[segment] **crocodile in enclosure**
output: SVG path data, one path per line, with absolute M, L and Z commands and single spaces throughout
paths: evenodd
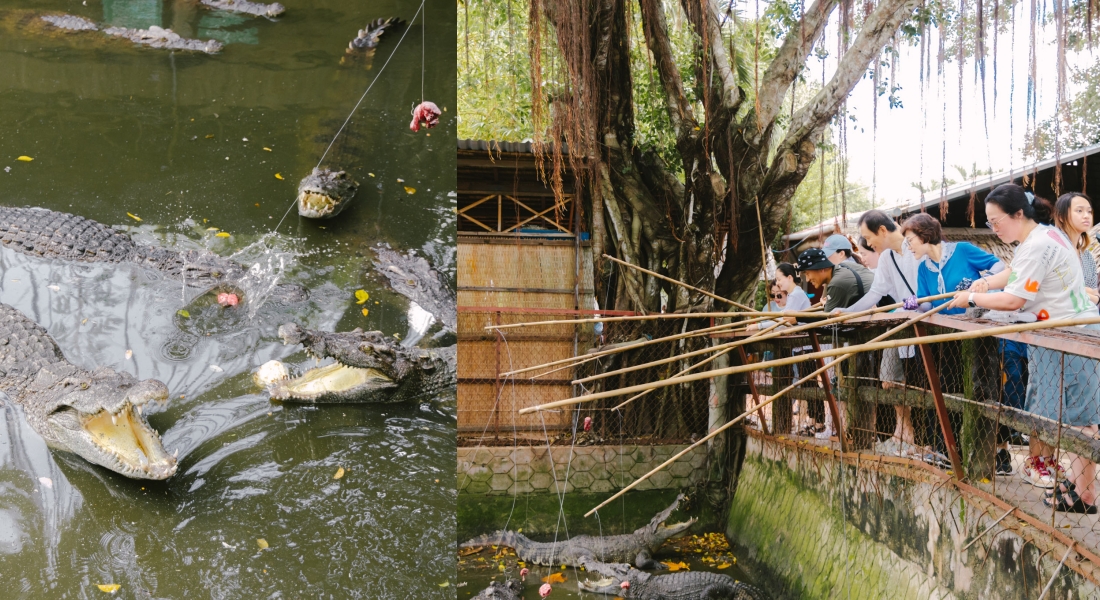
M 653 600 L 767 600 L 767 596 L 760 590 L 724 574 L 701 571 L 682 571 L 668 574 L 656 575 L 635 569 L 626 564 L 609 564 L 583 558 L 582 565 L 589 573 L 601 575 L 602 579 L 580 581 L 578 587 L 583 592 L 612 595 L 626 599 Z
M 358 30 L 358 36 L 350 40 L 346 54 L 353 55 L 375 49 L 379 44 L 382 34 L 389 29 L 393 29 L 404 24 L 402 19 L 395 17 L 388 18 L 379 18 L 367 24 L 366 28 Z
M 31 428 L 44 438 L 50 447 L 74 453 L 89 461 L 131 478 L 162 480 L 174 475 L 177 468 L 176 456 L 166 452 L 156 431 L 150 427 L 143 414 L 143 406 L 151 401 L 165 401 L 168 396 L 167 386 L 156 380 L 138 380 L 128 373 L 121 373 L 105 367 L 87 371 L 68 362 L 57 345 L 44 329 L 12 307 L 0 303 L 0 391 L 13 401 L 21 405 Z
M 310 330 L 289 322 L 279 327 L 279 334 L 286 345 L 301 344 L 312 357 L 336 359 L 334 363 L 309 370 L 297 378 L 288 379 L 279 375 L 266 382 L 259 376 L 260 383 L 266 383 L 273 399 L 285 401 L 327 403 L 398 403 L 421 397 L 432 397 L 455 390 L 457 382 L 456 364 L 458 347 L 426 348 L 408 347 L 378 331 L 365 332 L 360 329 L 335 333 Z M 377 257 L 375 266 L 391 280 L 394 290 L 420 305 L 435 318 L 453 331 L 456 321 L 454 295 L 426 260 L 411 254 L 402 254 L 383 246 L 376 249 Z M 260 369 L 282 374 L 286 369 L 276 362 L 272 361 Z
M 225 11 L 272 18 L 279 16 L 285 11 L 285 7 L 279 3 L 266 4 L 253 2 L 246 0 L 201 0 L 201 4 L 207 7 Z
M 84 217 L 40 208 L 22 208 L 0 207 L 0 245 L 28 255 L 61 260 L 100 263 L 129 263 L 152 269 L 192 286 L 208 288 L 213 286 L 240 283 L 248 274 L 248 269 L 243 265 L 208 251 L 171 249 L 140 244 L 134 241 L 128 234 Z M 308 298 L 308 292 L 299 286 L 291 284 L 282 284 L 274 287 L 271 298 L 287 302 L 299 302 Z
M 46 24 L 45 30 L 78 34 L 90 32 L 100 32 L 105 35 L 126 39 L 136 44 L 155 48 L 164 49 L 203 52 L 210 54 L 219 52 L 223 47 L 221 43 L 215 40 L 201 40 L 184 38 L 168 29 L 153 25 L 146 29 L 137 29 L 122 27 L 101 27 L 88 19 L 66 14 L 49 14 L 43 15 L 29 11 L 17 14 L 20 21 L 25 21 L 22 27 L 16 27 L 24 32 L 33 33 L 36 26 L 42 23 Z
M 486 588 L 473 597 L 472 600 L 523 600 L 524 585 L 519 580 L 511 579 L 502 582 L 494 581 Z
M 529 563 L 547 566 L 567 565 L 575 567 L 582 566 L 583 560 L 595 560 L 601 562 L 632 562 L 640 568 L 660 569 L 664 566 L 652 558 L 653 553 L 668 539 L 685 531 L 695 522 L 695 518 L 669 526 L 663 524 L 684 498 L 681 493 L 670 506 L 658 514 L 646 525 L 629 534 L 597 537 L 584 535 L 553 543 L 534 542 L 521 534 L 511 531 L 499 531 L 493 534 L 479 536 L 459 546 L 465 548 L 490 545 L 507 546 L 514 549 L 518 558 Z

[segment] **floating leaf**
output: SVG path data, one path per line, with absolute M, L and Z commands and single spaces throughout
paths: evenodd
M 177 312 L 178 316 L 179 315 L 184 318 L 185 318 L 189 319 L 190 317 L 189 311 L 186 310 L 186 309 L 182 309 Z
M 17 160 L 25 162 L 30 162 L 34 160 L 31 156 L 22 155 L 18 157 L 17 156 Z
M 397 178 L 397 182 L 402 183 L 404 183 L 405 180 L 401 178 Z
M 204 137 L 207 139 L 211 139 L 215 136 L 213 134 L 209 134 Z
M 101 591 L 108 593 L 114 593 L 121 588 L 121 584 L 97 584 L 97 588 Z
M 143 221 L 142 220 L 141 218 L 131 213 L 127 212 L 126 214 L 133 219 L 139 222 Z
M 498 566 L 498 571 L 503 572 L 506 570 L 504 563 L 500 563 Z
M 552 584 L 557 583 L 563 583 L 567 581 L 567 578 L 559 572 L 555 572 L 541 579 L 544 583 L 548 583 Z
M 440 587 L 443 588 L 449 587 L 450 583 L 449 581 L 445 581 L 437 585 Z
M 415 194 L 416 190 L 415 188 L 407 186 L 403 186 L 407 194 L 411 194 L 409 195 Z
M 715 566 L 718 569 L 725 569 L 730 567 L 732 565 L 729 563 L 724 562 Z
M 333 479 L 340 479 L 344 476 L 345 472 L 345 470 L 343 467 L 339 467 L 336 473 L 334 474 Z
M 216 237 L 228 238 L 232 235 L 227 232 L 220 232 L 214 235 L 216 235 Z
M 672 573 L 681 570 L 689 570 L 689 566 L 682 561 L 675 563 L 666 562 L 662 561 L 662 564 L 666 565 Z
M 272 150 L 271 148 L 267 147 L 263 147 L 263 150 L 266 151 L 271 152 Z
M 367 308 L 363 308 L 361 311 L 363 316 L 369 316 L 369 311 Z
M 270 548 L 269 547 L 269 545 L 267 541 L 263 538 L 259 538 L 258 537 L 257 542 L 258 547 L 262 550 Z
M 373 178 L 374 176 L 375 178 L 375 174 L 373 173 L 368 173 L 369 176 Z
M 364 304 L 369 298 L 369 293 L 364 290 L 360 289 L 355 291 L 355 296 L 357 300 L 356 304 Z
M 276 179 L 280 180 L 284 180 L 284 178 L 280 173 L 276 173 L 275 176 Z
M 133 353 L 132 349 L 128 349 L 125 354 L 125 356 L 126 360 L 130 360 L 132 357 Z

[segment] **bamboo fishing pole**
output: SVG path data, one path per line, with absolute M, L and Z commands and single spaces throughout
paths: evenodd
M 668 313 L 614 317 L 596 317 L 580 319 L 572 319 L 550 320 L 485 326 L 484 330 L 498 330 L 525 327 L 573 324 L 601 323 L 673 319 L 750 317 L 763 319 L 784 317 L 811 318 L 820 318 L 824 315 L 817 310 L 788 312 L 780 311 L 761 311 L 745 312 L 741 311 L 723 312 L 679 313 Z
M 720 357 L 731 352 L 734 348 L 728 348 L 716 354 L 690 366 L 673 375 L 673 377 L 678 377 L 706 365 Z M 647 390 L 632 397 L 611 409 L 614 410 L 620 410 L 631 402 L 648 394 L 654 390 Z M 749 336 L 750 340 L 766 333 L 778 327 L 784 323 L 778 322 Z
M 760 410 L 783 396 L 787 393 L 831 368 L 846 360 L 858 352 L 850 352 L 823 365 L 816 370 L 771 396 L 765 401 L 755 406 L 711 432 L 636 480 L 588 512 L 583 516 L 588 517 L 617 498 L 688 453 L 744 419 L 749 415 Z M 950 303 L 945 303 L 927 312 L 919 314 L 875 338 L 870 343 L 884 339 L 946 308 Z M 809 355 L 800 355 L 799 360 L 805 359 Z
M 502 373 L 501 377 L 511 376 L 536 370 L 560 365 L 573 366 L 588 362 L 607 355 L 634 349 L 653 344 L 700 336 L 720 331 L 733 329 L 729 333 L 739 332 L 739 327 L 745 326 L 770 319 L 766 317 L 759 318 L 718 325 L 711 327 L 649 340 L 599 351 L 589 354 L 561 359 L 539 365 L 524 368 Z M 548 374 L 548 372 L 540 374 L 536 377 Z
M 602 257 L 614 262 L 633 269 L 640 271 L 649 275 L 669 282 L 702 294 L 709 297 L 732 305 L 747 311 L 751 311 L 755 312 L 753 308 L 690 285 L 675 279 L 660 274 L 633 264 L 621 260 L 603 253 Z
M 669 386 L 777 366 L 781 366 L 836 356 L 850 352 L 854 353 L 892 348 L 939 343 L 1061 327 L 1072 327 L 1100 323 L 1100 317 L 1085 317 L 1074 319 L 1048 320 L 938 335 L 913 338 L 899 341 L 889 341 L 870 343 L 811 353 L 744 366 L 729 367 L 698 374 L 689 375 L 592 394 L 525 408 L 520 410 L 517 414 L 524 414 L 612 397 L 630 394 L 650 389 Z
M 572 384 L 576 385 L 624 373 L 650 368 L 681 359 L 735 347 L 748 343 L 749 339 L 742 339 L 723 344 L 641 364 L 624 367 L 617 370 L 594 374 L 588 377 L 573 381 Z M 751 341 L 762 341 L 783 335 L 787 335 L 823 326 L 842 322 L 863 316 L 891 310 L 902 307 L 904 303 L 897 303 L 883 307 L 879 307 L 852 313 L 846 313 L 824 320 L 797 326 L 780 331 L 774 332 Z M 954 297 L 957 292 L 951 292 L 918 299 L 918 303 Z

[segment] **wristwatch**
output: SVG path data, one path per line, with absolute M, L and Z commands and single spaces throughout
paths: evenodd
M 974 300 L 975 296 L 975 292 L 974 294 L 973 292 L 969 294 L 968 299 L 968 306 L 971 308 L 976 308 L 977 306 Z

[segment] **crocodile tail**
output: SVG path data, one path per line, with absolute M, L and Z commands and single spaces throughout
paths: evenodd
M 379 18 L 367 24 L 366 28 L 360 31 L 358 37 L 351 42 L 348 48 L 355 49 L 369 49 L 377 46 L 382 35 L 389 29 L 395 28 L 405 23 L 402 19 L 395 17 L 388 18 Z
M 495 545 L 496 546 L 505 546 L 515 548 L 517 541 L 517 537 L 522 537 L 514 532 L 501 530 L 490 534 L 483 534 L 459 545 L 459 547 L 464 548 Z

